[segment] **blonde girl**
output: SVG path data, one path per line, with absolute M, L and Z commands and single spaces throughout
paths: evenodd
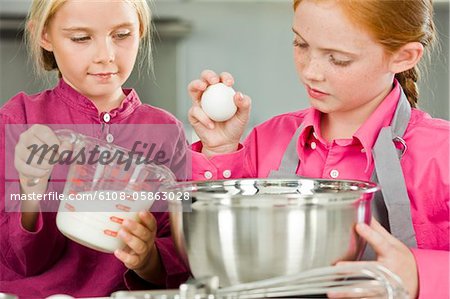
M 32 95 L 20 93 L 13 97 L 0 109 L 1 129 L 1 195 L 5 194 L 5 173 L 17 172 L 19 182 L 16 187 L 6 186 L 22 194 L 43 194 L 49 190 L 49 179 L 58 176 L 58 171 L 45 159 L 43 163 L 27 162 L 29 145 L 59 144 L 58 138 L 46 124 L 75 124 L 92 125 L 94 137 L 105 139 L 109 142 L 125 140 L 131 135 L 129 131 L 116 129 L 132 124 L 169 124 L 176 128 L 177 135 L 172 136 L 173 149 L 184 137 L 182 127 L 179 121 L 166 111 L 141 103 L 136 91 L 122 87 L 132 71 L 141 47 L 143 58 L 149 53 L 151 13 L 145 0 L 98 1 L 82 0 L 33 0 L 27 22 L 27 41 L 31 56 L 39 73 L 46 71 L 57 71 L 60 80 L 53 89 Z M 82 246 L 64 237 L 56 228 L 55 213 L 42 211 L 38 201 L 22 203 L 22 210 L 17 212 L 6 212 L 3 198 L 1 202 L 0 241 L 0 291 L 16 294 L 24 298 L 42 298 L 58 292 L 78 297 L 106 296 L 117 290 L 141 288 L 175 287 L 187 278 L 188 272 L 179 262 L 170 238 L 169 222 L 167 213 L 140 212 L 140 221 L 124 221 L 118 235 L 128 246 L 109 255 Z M 30 128 L 22 133 L 15 148 L 5 148 L 5 128 L 11 124 L 29 124 Z M 5 152 L 14 152 L 14 169 L 5 169 Z M 132 132 L 144 137 L 146 132 Z M 32 177 L 34 184 L 28 184 Z

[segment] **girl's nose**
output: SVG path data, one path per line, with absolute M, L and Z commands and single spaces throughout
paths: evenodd
M 111 40 L 107 39 L 103 41 L 102 41 L 97 44 L 97 49 L 95 59 L 94 58 L 95 63 L 109 63 L 113 62 L 115 58 L 114 49 L 113 45 Z
M 319 59 L 311 58 L 305 62 L 303 70 L 303 77 L 309 81 L 323 81 L 325 77 L 324 74 L 323 69 L 320 63 Z

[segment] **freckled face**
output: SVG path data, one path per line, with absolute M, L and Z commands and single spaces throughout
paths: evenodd
M 351 23 L 335 1 L 316 2 L 308 0 L 303 0 L 296 9 L 293 22 L 294 40 L 294 57 L 297 71 L 301 81 L 305 86 L 309 95 L 312 106 L 324 113 L 346 112 L 357 112 L 364 109 L 368 105 L 373 105 L 375 101 L 382 100 L 387 90 L 391 88 L 394 76 L 388 69 L 388 59 L 381 45 L 375 42 L 367 32 Z

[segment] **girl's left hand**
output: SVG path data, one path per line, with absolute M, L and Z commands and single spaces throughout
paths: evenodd
M 417 267 L 414 256 L 408 247 L 389 233 L 379 222 L 372 218 L 370 227 L 363 223 L 358 223 L 356 227 L 357 233 L 367 241 L 372 247 L 377 255 L 377 262 L 385 267 L 400 277 L 411 298 L 417 298 L 419 286 Z M 339 264 L 354 263 L 352 262 L 339 262 Z M 357 262 L 361 264 L 366 262 Z
M 123 249 L 119 249 L 114 252 L 114 255 L 128 268 L 135 271 L 141 278 L 153 282 L 153 278 L 157 278 L 160 270 L 161 270 L 161 264 L 158 252 L 154 243 L 155 242 L 157 227 L 156 221 L 153 215 L 147 211 L 139 212 L 140 222 L 128 219 L 124 220 L 118 234 L 119 238 L 121 238 L 127 246 Z

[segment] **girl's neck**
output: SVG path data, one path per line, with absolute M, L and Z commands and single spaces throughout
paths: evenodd
M 84 96 L 88 98 L 95 106 L 98 110 L 99 114 L 103 112 L 108 112 L 114 109 L 119 107 L 126 96 L 123 91 L 122 88 L 118 88 L 114 93 L 109 95 L 93 96 L 84 94 Z M 84 93 L 77 88 L 68 80 L 62 76 L 63 80 L 70 86 L 79 93 L 82 94 Z
M 321 134 L 324 139 L 328 141 L 332 141 L 336 139 L 351 139 L 358 129 L 359 129 L 391 91 L 391 86 L 375 97 L 376 98 L 362 106 L 356 108 L 348 111 L 343 111 L 328 113 L 323 113 L 321 116 Z
M 361 126 L 364 120 L 360 119 L 358 114 L 358 118 L 352 118 L 350 115 L 345 117 L 344 113 L 336 114 L 338 113 L 331 113 L 327 114 L 325 113 L 321 115 L 321 128 L 320 128 L 322 136 L 324 139 L 330 142 L 336 139 L 350 139 L 354 134 Z
M 111 95 L 107 98 L 101 97 L 97 98 L 93 97 L 89 97 L 89 98 L 93 103 L 96 107 L 99 112 L 99 114 L 103 112 L 108 112 L 114 109 L 119 107 L 126 96 L 125 95 L 122 90 L 123 89 L 119 89 L 116 93 Z

